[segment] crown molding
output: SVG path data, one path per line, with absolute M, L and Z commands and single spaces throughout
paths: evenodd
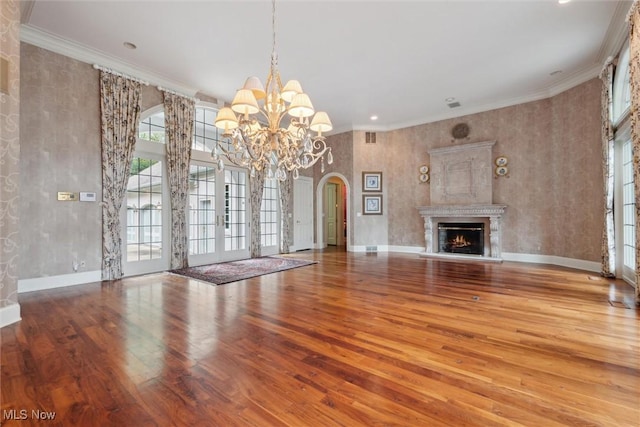
M 633 2 L 625 0 L 618 3 L 597 56 L 597 62 L 600 64 L 604 64 L 609 57 L 616 57 L 619 53 L 627 39 L 629 35 L 629 27 L 626 19 Z
M 389 126 L 383 126 L 367 124 L 360 124 L 354 125 L 352 129 L 337 128 L 331 134 L 343 132 L 350 130 L 357 131 L 374 131 L 383 132 L 397 130 L 470 115 L 537 101 L 550 98 L 597 77 L 601 70 L 601 65 L 595 64 L 570 75 L 562 80 L 540 91 L 513 98 L 497 101 L 475 106 L 468 106 L 418 119 L 394 124 Z
M 182 94 L 187 96 L 194 97 L 198 91 L 197 89 L 164 77 L 156 73 L 143 70 L 117 58 L 106 54 L 100 51 L 38 29 L 29 25 L 22 24 L 20 30 L 20 40 L 38 47 L 90 64 L 96 64 L 147 82 L 152 85 L 162 87 Z

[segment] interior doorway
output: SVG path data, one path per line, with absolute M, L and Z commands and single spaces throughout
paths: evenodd
M 331 174 L 324 177 L 319 184 L 317 194 L 317 216 L 320 220 L 317 223 L 317 240 L 319 248 L 332 247 L 337 249 L 348 250 L 349 244 L 349 206 L 348 202 L 349 188 L 348 182 L 340 174 Z

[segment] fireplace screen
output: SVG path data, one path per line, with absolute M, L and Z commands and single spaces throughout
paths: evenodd
M 484 255 L 484 223 L 438 223 L 439 252 L 480 255 Z

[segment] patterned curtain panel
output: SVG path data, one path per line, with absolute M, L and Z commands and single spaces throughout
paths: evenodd
M 140 93 L 141 83 L 127 78 L 103 71 L 100 72 L 101 110 L 102 168 L 102 183 L 103 199 L 102 207 L 103 241 L 102 280 L 109 280 L 119 279 L 123 276 L 122 265 L 122 245 L 120 215 L 120 211 L 125 195 L 137 133 L 140 114 Z
M 614 196 L 614 136 L 613 127 L 611 122 L 612 110 L 612 90 L 614 67 L 612 61 L 608 61 L 602 71 L 600 78 L 602 80 L 601 103 L 602 137 L 602 160 L 604 191 L 604 222 L 602 244 L 602 253 L 601 274 L 605 277 L 615 277 L 615 251 L 614 228 L 613 200 Z
M 250 201 L 251 205 L 251 237 L 250 250 L 251 258 L 256 258 L 261 256 L 261 208 L 264 190 L 265 174 L 265 170 L 255 171 L 255 176 L 251 178 L 251 197 Z
M 188 268 L 188 241 L 187 218 L 189 190 L 189 172 L 195 110 L 195 100 L 164 91 L 165 130 L 167 141 L 166 147 L 168 179 L 171 205 L 171 269 Z
M 629 60 L 630 72 L 631 110 L 630 114 L 633 158 L 633 162 L 635 194 L 636 249 L 636 271 L 635 290 L 636 302 L 640 304 L 640 203 L 636 202 L 640 199 L 640 15 L 639 2 L 635 0 L 631 8 L 629 14 L 630 42 L 630 56 Z
M 289 213 L 291 213 L 292 203 L 293 183 L 293 179 L 289 173 L 289 175 L 286 180 L 280 182 L 279 188 L 280 188 L 281 211 L 282 223 L 282 229 L 281 248 L 280 252 L 285 254 L 290 252 L 290 246 L 292 242 L 292 236 L 291 223 L 289 219 Z

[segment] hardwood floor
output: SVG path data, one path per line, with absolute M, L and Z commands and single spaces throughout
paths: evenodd
M 220 286 L 168 274 L 159 274 L 19 295 L 23 320 L 1 330 L 1 404 L 3 425 L 92 426 L 513 426 L 640 426 L 640 313 L 632 304 L 632 287 L 582 271 L 515 263 L 493 264 L 459 263 L 420 259 L 416 255 L 386 254 L 370 255 L 331 251 L 296 253 L 293 257 L 318 260 L 319 264 Z M 55 412 L 54 420 L 37 420 L 36 416 L 50 417 Z

